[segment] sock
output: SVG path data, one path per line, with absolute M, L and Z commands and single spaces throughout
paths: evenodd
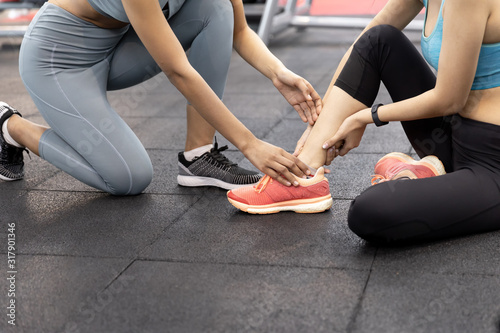
M 4 123 L 2 127 L 2 131 L 3 137 L 7 143 L 13 146 L 20 148 L 25 148 L 14 140 L 10 135 L 8 131 L 7 126 L 9 119 L 7 119 Z
M 189 151 L 185 151 L 184 153 L 184 157 L 185 157 L 187 161 L 191 161 L 196 157 L 203 155 L 204 153 L 209 151 L 213 148 L 213 144 L 209 144 L 201 147 L 196 148 Z

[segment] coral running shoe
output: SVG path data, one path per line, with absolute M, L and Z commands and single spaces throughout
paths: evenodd
M 425 178 L 446 174 L 443 164 L 436 156 L 432 155 L 427 156 L 418 161 L 403 153 L 394 152 L 386 155 L 379 160 L 375 166 L 374 174 L 372 177 L 371 184 L 374 185 L 383 182 L 395 179 L 404 178 L 416 179 Z
M 299 213 L 316 213 L 328 210 L 332 205 L 333 201 L 330 192 L 328 180 L 324 176 L 324 168 L 319 168 L 314 177 L 306 179 L 295 177 L 300 186 L 285 186 L 274 180 L 268 175 L 264 176 L 257 185 L 244 187 L 232 190 L 227 193 L 228 200 L 235 207 L 243 211 L 254 214 L 267 214 L 276 213 L 282 211 L 293 211 Z

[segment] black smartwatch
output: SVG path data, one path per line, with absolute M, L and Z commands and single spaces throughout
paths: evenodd
M 378 108 L 384 104 L 376 104 L 372 106 L 371 110 L 372 118 L 374 122 L 374 124 L 378 127 L 388 124 L 388 122 L 384 122 L 379 119 L 378 114 Z

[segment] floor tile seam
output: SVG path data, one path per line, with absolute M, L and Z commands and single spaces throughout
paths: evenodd
M 8 189 L 4 191 L 15 192 L 40 192 L 57 193 L 55 192 L 64 193 L 77 193 L 98 194 L 108 196 L 113 196 L 106 192 L 95 190 L 70 190 L 48 189 Z M 201 193 L 192 194 L 186 193 L 178 193 L 170 192 L 166 193 L 154 192 L 146 192 L 139 194 L 142 196 L 150 195 L 155 196 L 199 196 L 203 196 L 206 191 L 210 188 L 208 186 L 206 190 L 205 188 Z M 127 195 L 122 197 L 127 198 Z
M 285 121 L 285 118 L 283 117 L 278 117 L 277 121 L 269 127 L 269 128 L 262 136 L 262 140 L 266 141 L 269 134 L 279 125 Z
M 57 176 L 62 173 L 64 172 L 60 170 L 53 170 L 55 171 L 51 171 L 51 175 L 49 177 L 41 179 L 42 180 L 36 181 L 31 185 L 28 187 L 23 188 L 23 190 L 27 190 L 25 191 L 31 190 L 49 180 Z
M 116 281 L 122 276 L 124 272 L 125 272 L 131 267 L 134 262 L 136 262 L 136 259 L 134 259 L 130 261 L 127 266 L 123 268 L 122 271 L 117 274 L 104 288 L 97 293 L 98 294 L 100 294 L 104 292 Z
M 362 307 L 363 302 L 365 298 L 367 288 L 372 274 L 375 261 L 378 251 L 378 247 L 377 247 L 373 256 L 372 260 L 365 283 L 358 301 L 356 305 L 353 310 L 352 315 L 346 328 L 346 332 L 350 333 L 354 331 L 354 326 L 355 324 Z
M 33 257 L 56 257 L 71 258 L 94 259 L 126 260 L 146 262 L 154 262 L 177 263 L 194 264 L 223 265 L 257 267 L 273 267 L 292 268 L 315 269 L 330 269 L 356 271 L 369 271 L 369 269 L 358 268 L 337 266 L 324 267 L 320 266 L 304 266 L 296 265 L 274 264 L 243 263 L 229 262 L 205 261 L 196 261 L 172 259 L 163 259 L 147 258 L 138 256 L 132 257 L 106 256 L 78 255 L 49 253 L 16 253 L 16 256 Z M 493 277 L 491 278 L 500 277 L 500 273 L 463 272 L 452 272 L 426 271 L 426 275 L 475 277 Z M 6 255 L 7 252 L 0 251 L 0 255 Z M 373 272 L 377 273 L 377 269 L 373 269 Z
M 20 252 L 16 252 L 16 257 L 23 257 L 21 256 L 28 257 L 54 257 L 69 258 L 92 259 L 100 259 L 123 260 L 136 260 L 136 256 L 121 257 L 119 256 L 106 256 L 84 255 L 61 254 L 55 253 L 38 253 L 34 252 L 30 253 Z M 0 252 L 0 254 L 7 254 L 7 252 L 3 253 L 4 252 Z
M 408 149 L 405 153 L 405 154 L 410 155 L 411 155 L 413 151 L 413 148 L 410 142 L 410 145 Z
M 7 192 L 31 192 L 62 193 L 88 194 L 110 195 L 108 193 L 104 192 L 89 190 L 70 190 L 48 189 L 13 189 L 11 190 L 4 190 Z M 165 192 L 167 193 L 155 192 L 148 192 L 142 193 L 139 195 L 144 196 L 150 195 L 153 196 L 200 196 L 200 200 L 204 196 L 205 192 L 211 188 L 209 186 L 205 186 L 206 188 L 200 193 L 193 194 L 185 193 Z M 340 197 L 332 196 L 332 200 L 343 201 L 351 201 L 355 199 L 355 197 Z M 217 195 L 224 198 L 225 194 L 221 192 L 220 194 L 213 194 L 217 196 Z
M 247 263 L 230 262 L 216 261 L 199 261 L 193 260 L 171 259 L 162 259 L 141 257 L 137 257 L 136 261 L 147 262 L 170 263 L 176 263 L 192 265 L 203 265 L 226 266 L 251 267 L 270 268 L 280 268 L 301 269 L 324 270 L 354 271 L 359 272 L 364 272 L 369 269 L 338 266 L 309 266 L 297 265 L 275 264 Z
M 207 265 L 215 265 L 222 266 L 226 265 L 231 266 L 254 267 L 267 267 L 292 268 L 326 270 L 332 269 L 335 270 L 366 271 L 369 269 L 338 266 L 305 266 L 297 265 L 275 264 L 245 263 L 232 262 L 214 261 L 199 261 L 193 260 L 171 259 L 166 259 L 148 258 L 139 256 L 129 257 L 105 256 L 77 255 L 49 253 L 16 253 L 16 256 L 23 257 L 55 257 L 68 258 L 91 259 L 129 260 L 134 261 L 149 262 L 176 263 L 198 265 L 196 264 Z M 8 254 L 6 253 L 0 253 L 1 254 Z
M 499 277 L 500 279 L 500 272 L 498 273 L 492 273 L 470 272 L 458 272 L 447 271 L 443 272 L 435 271 L 427 271 L 423 273 L 427 275 L 445 276 L 449 276 L 449 277 L 453 276 L 460 277 Z M 417 271 L 408 270 L 407 272 L 410 272 L 417 273 Z
M 141 248 L 137 251 L 138 255 L 137 253 L 136 260 L 139 256 L 140 258 L 141 253 L 158 241 L 166 232 L 168 230 L 178 223 L 190 209 L 197 205 L 195 204 L 203 198 L 205 193 L 208 189 L 209 188 L 207 188 L 200 193 L 198 199 L 192 204 L 187 207 L 183 211 L 179 213 L 177 217 L 173 220 L 164 228 L 159 231 L 153 235 L 152 234 L 152 239 L 148 242 Z

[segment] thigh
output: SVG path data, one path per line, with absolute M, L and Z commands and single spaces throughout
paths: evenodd
M 169 21 L 173 29 L 181 43 L 185 48 L 189 45 L 188 59 L 190 63 L 193 67 L 204 79 L 218 96 L 222 98 L 226 83 L 227 76 L 232 53 L 234 20 L 231 2 L 227 0 L 213 0 L 209 1 L 187 0 L 182 7 Z
M 475 169 L 464 169 L 441 176 L 423 179 L 390 181 L 370 187 L 354 200 L 349 211 L 348 221 L 351 230 L 366 240 L 387 243 L 395 242 L 399 243 L 446 238 L 500 229 L 500 191 L 497 185 L 497 175 L 480 168 Z
M 116 46 L 109 60 L 109 72 L 106 90 L 115 90 L 122 89 L 134 86 L 150 79 L 154 77 L 162 71 L 143 44 L 133 28 L 130 26 L 127 32 Z
M 187 0 L 176 14 L 167 21 L 186 52 L 189 50 L 189 60 L 191 64 L 218 95 L 222 97 L 232 50 L 232 7 L 229 1 L 225 0 L 203 1 Z M 133 28 L 131 27 L 116 47 L 110 62 L 110 67 L 107 90 L 113 90 L 127 88 L 148 80 L 162 71 L 142 43 Z M 154 86 L 160 84 L 161 79 L 157 79 Z

